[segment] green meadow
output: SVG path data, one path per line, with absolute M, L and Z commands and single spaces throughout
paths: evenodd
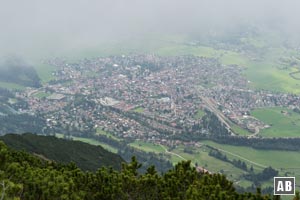
M 143 113 L 144 112 L 144 108 L 140 107 L 135 108 L 133 111 L 139 113 Z
M 245 136 L 253 134 L 254 133 L 249 132 L 248 130 L 244 129 L 237 125 L 233 123 L 231 123 L 231 126 L 230 124 L 232 131 L 233 129 L 233 132 L 239 135 Z
M 38 92 L 33 95 L 38 98 L 42 98 L 47 97 L 51 95 L 50 93 L 42 92 Z
M 262 150 L 254 149 L 250 147 L 236 146 L 223 144 L 219 144 L 211 141 L 200 141 L 203 143 L 210 146 L 222 149 L 237 155 L 243 158 L 247 165 L 252 163 L 248 161 L 251 161 L 263 166 L 271 166 L 274 168 L 278 169 L 285 168 L 283 169 L 294 168 L 299 168 L 300 170 L 300 161 L 299 156 L 300 158 L 300 152 L 292 151 L 288 151 L 266 150 Z M 253 164 L 253 168 L 257 165 Z
M 257 109 L 251 112 L 251 116 L 252 115 L 258 119 L 271 126 L 269 127 L 271 128 L 267 128 L 260 131 L 260 135 L 266 137 L 299 137 L 300 135 L 300 114 L 293 111 L 285 108 L 275 107 L 276 108 L 271 108 Z
M 134 142 L 129 144 L 131 146 L 138 149 L 142 150 L 146 152 L 163 153 L 165 152 L 165 149 L 161 146 L 160 145 L 147 142 L 139 141 L 138 140 Z
M 206 113 L 202 110 L 199 109 L 195 115 L 194 118 L 197 119 L 201 119 Z
M 35 69 L 43 84 L 55 79 L 55 77 L 51 74 L 57 69 L 56 67 L 52 65 L 46 64 L 41 63 L 41 61 L 37 61 L 37 62 L 34 66 Z
M 243 161 L 249 166 L 253 165 L 255 171 L 262 170 L 262 168 L 252 163 L 252 162 L 256 163 L 260 165 L 268 166 L 272 166 L 274 168 L 279 171 L 279 176 L 286 176 L 287 173 L 290 176 L 295 176 L 297 181 L 300 177 L 300 162 L 299 158 L 300 156 L 300 152 L 288 151 L 263 150 L 259 150 L 248 147 L 236 146 L 220 144 L 210 141 L 201 141 L 204 143 L 213 147 L 221 149 L 230 153 L 226 153 L 222 152 L 229 157 L 239 159 Z M 238 185 L 244 186 L 250 183 L 242 178 Z M 271 180 L 262 184 L 262 186 L 272 186 L 273 182 Z M 238 157 L 230 155 L 232 154 L 237 155 Z M 231 177 L 227 175 L 229 178 Z

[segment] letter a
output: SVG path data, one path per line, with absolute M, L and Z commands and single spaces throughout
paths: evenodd
M 278 181 L 277 190 L 277 192 L 282 191 L 284 191 L 283 181 Z
M 292 191 L 292 182 L 290 181 L 286 181 L 285 184 L 285 191 Z

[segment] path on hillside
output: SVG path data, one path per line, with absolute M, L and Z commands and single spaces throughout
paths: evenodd
M 228 151 L 218 148 L 214 147 L 215 148 L 220 151 L 227 153 L 231 155 L 242 159 L 255 165 L 259 167 L 266 168 L 267 168 L 267 166 L 260 164 L 256 162 L 250 160 L 244 157 Z
M 268 167 L 264 165 L 253 161 L 246 158 L 237 154 L 227 151 L 226 150 L 214 147 L 214 148 L 218 150 L 226 153 L 239 158 L 255 165 L 262 168 L 266 168 Z M 176 153 L 168 151 L 167 148 L 166 149 L 163 145 L 159 144 L 165 151 L 165 153 L 170 154 L 171 154 L 180 158 L 186 161 L 188 159 L 186 159 L 180 155 Z
M 176 153 L 168 151 L 163 145 L 159 144 L 165 151 L 167 154 L 171 154 L 176 156 L 186 161 L 188 159 L 186 159 L 180 155 Z

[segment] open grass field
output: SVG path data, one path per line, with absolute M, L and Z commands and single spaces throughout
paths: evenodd
M 41 63 L 41 61 L 36 61 L 36 65 L 35 63 L 34 67 L 37 73 L 40 78 L 42 83 L 46 83 L 50 81 L 55 79 L 55 78 L 52 74 L 57 68 L 54 66 L 46 64 Z
M 288 151 L 263 150 L 257 150 L 249 147 L 245 147 L 228 145 L 220 144 L 210 141 L 202 141 L 202 143 L 209 145 L 213 147 L 221 149 L 237 155 L 241 157 L 235 157 L 239 159 L 244 158 L 248 160 L 245 160 L 244 160 L 249 167 L 251 163 L 247 161 L 250 160 L 257 163 L 261 165 L 270 166 L 274 168 L 279 171 L 279 176 L 285 176 L 285 173 L 288 173 L 289 176 L 295 176 L 296 180 L 300 179 L 300 152 Z M 266 182 L 261 186 L 272 186 L 273 182 L 272 180 Z M 238 184 L 242 186 L 249 184 L 248 181 L 242 180 Z M 262 169 L 253 164 L 255 171 Z M 235 156 L 228 153 L 224 153 L 228 156 L 232 158 Z
M 240 54 L 232 51 L 224 51 L 220 57 L 220 61 L 222 64 L 229 65 L 238 65 L 244 67 L 246 67 L 247 66 L 249 62 L 248 58 L 243 55 Z
M 139 113 L 143 113 L 144 112 L 144 108 L 140 107 L 135 108 L 133 111 Z
M 246 77 L 251 81 L 251 85 L 255 88 L 260 89 L 265 89 L 278 92 L 286 92 L 300 94 L 300 80 L 293 79 L 288 73 L 293 72 L 293 68 L 284 70 L 280 69 L 281 65 L 277 60 L 283 55 L 289 55 L 295 53 L 292 51 L 287 51 L 282 48 L 269 48 L 261 61 L 250 61 L 246 64 L 247 69 L 245 73 Z
M 287 151 L 265 150 L 259 150 L 248 147 L 238 146 L 220 144 L 210 141 L 202 141 L 202 143 L 209 145 L 216 148 L 219 148 L 237 155 L 243 158 L 247 165 L 248 164 L 252 164 L 246 160 L 249 160 L 256 163 L 260 165 L 268 166 L 272 166 L 272 167 L 280 170 L 282 168 L 300 168 L 300 161 L 299 156 L 300 158 L 300 152 L 292 151 Z M 252 163 L 253 167 L 255 167 L 256 166 Z
M 217 57 L 220 52 L 210 47 L 203 46 L 197 47 L 180 44 L 171 44 L 171 45 L 160 48 L 156 50 L 156 53 L 163 56 L 190 55 L 200 56 L 207 57 Z
M 300 181 L 300 152 L 288 151 L 261 150 L 254 149 L 249 147 L 244 147 L 228 145 L 220 144 L 210 141 L 202 141 L 202 143 L 209 145 L 216 148 L 222 149 L 231 153 L 241 156 L 236 158 L 243 160 L 239 157 L 242 157 L 248 159 L 244 160 L 249 167 L 251 163 L 247 162 L 247 160 L 250 160 L 257 163 L 261 165 L 271 166 L 279 171 L 279 176 L 285 176 L 286 172 L 290 176 L 296 176 L 296 183 Z M 273 182 L 274 181 L 270 180 L 263 183 L 261 187 L 269 186 L 273 186 Z M 250 182 L 242 179 L 238 185 L 243 186 L 247 186 Z M 256 172 L 258 167 L 254 165 L 253 166 Z M 230 154 L 226 153 L 225 154 L 230 157 Z M 300 188 L 298 185 L 297 187 L 298 191 Z M 231 177 L 227 175 L 228 179 Z
M 283 176 L 287 173 L 300 179 L 300 160 L 298 159 L 300 156 L 300 152 L 284 151 L 278 151 L 258 150 L 247 147 L 236 146 L 219 144 L 211 141 L 200 141 L 203 143 L 211 146 L 217 148 L 224 150 L 226 152 L 221 152 L 227 155 L 228 159 L 232 160 L 235 159 L 239 159 L 245 162 L 249 167 L 252 165 L 256 173 L 260 172 L 264 168 L 259 165 L 266 166 L 271 166 L 279 171 L 279 175 Z M 252 183 L 240 177 L 246 172 L 238 168 L 229 163 L 220 160 L 215 158 L 208 155 L 209 149 L 204 146 L 194 150 L 193 154 L 185 153 L 184 150 L 184 146 L 181 145 L 172 150 L 170 153 L 166 153 L 164 149 L 157 145 L 150 143 L 140 141 L 136 141 L 136 142 L 129 144 L 133 147 L 144 150 L 146 152 L 163 153 L 167 156 L 172 163 L 175 164 L 183 160 L 183 159 L 175 155 L 176 154 L 182 157 L 187 160 L 191 160 L 193 165 L 196 163 L 200 166 L 210 170 L 212 172 L 217 173 L 221 171 L 224 174 L 237 185 L 244 187 L 249 187 Z M 264 181 L 263 186 L 272 186 L 272 180 L 269 181 L 265 182 Z M 252 164 L 257 163 L 258 165 Z
M 249 130 L 244 129 L 239 126 L 235 124 L 231 123 L 231 127 L 234 132 L 234 133 L 244 136 L 254 134 L 248 131 Z
M 252 88 L 253 87 L 257 89 L 263 89 L 278 92 L 285 92 L 299 94 L 300 92 L 300 80 L 296 80 L 291 77 L 290 77 L 289 73 L 292 71 L 288 70 L 280 70 L 275 67 L 277 65 L 270 63 L 265 62 L 260 63 L 252 62 L 254 63 L 250 63 L 245 73 L 246 77 L 251 81 Z
M 232 164 L 225 162 L 215 158 L 208 155 L 209 151 L 206 147 L 200 147 L 202 148 L 196 150 L 193 154 L 185 153 L 184 152 L 184 146 L 180 146 L 175 149 L 172 152 L 176 153 L 189 160 L 191 160 L 193 165 L 195 165 L 195 163 L 198 163 L 198 165 L 205 168 L 214 173 L 219 173 L 222 169 L 222 173 L 226 175 L 229 179 L 235 182 L 239 179 L 239 185 L 242 184 L 245 186 L 250 186 L 250 181 L 240 180 L 240 176 L 242 176 L 245 172 L 242 170 L 233 166 Z
M 199 109 L 195 115 L 194 118 L 197 119 L 201 119 L 206 113 L 202 110 Z
M 132 143 L 129 145 L 135 148 L 140 149 L 146 152 L 163 153 L 174 165 L 183 160 L 191 160 L 193 167 L 197 162 L 199 166 L 200 166 L 210 170 L 212 172 L 217 173 L 221 171 L 219 170 L 223 170 L 223 173 L 227 175 L 230 179 L 235 181 L 240 179 L 240 177 L 244 172 L 244 171 L 240 169 L 235 167 L 229 163 L 224 162 L 208 155 L 209 151 L 205 148 L 196 149 L 193 154 L 185 153 L 184 150 L 184 146 L 181 145 L 174 149 L 168 153 L 167 153 L 164 148 L 159 145 L 141 141 L 136 141 Z M 245 185 L 249 186 L 251 184 L 246 181 L 239 181 Z
M 39 93 L 35 93 L 34 96 L 38 98 L 42 98 L 50 96 L 51 94 L 43 92 L 37 92 Z
M 270 108 L 258 109 L 251 112 L 251 116 L 252 115 L 272 127 L 265 129 L 261 130 L 260 135 L 266 137 L 300 137 L 300 114 L 293 111 L 285 108 L 276 107 L 274 108 Z
M 130 143 L 130 147 L 131 146 L 138 149 L 142 150 L 146 152 L 162 153 L 166 153 L 165 152 L 164 148 L 157 144 L 155 144 L 147 142 L 140 141 L 136 141 L 132 143 Z

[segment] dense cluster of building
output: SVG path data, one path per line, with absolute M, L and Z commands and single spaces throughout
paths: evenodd
M 115 56 L 103 58 L 85 59 L 72 64 L 60 59 L 51 59 L 48 64 L 55 65 L 58 69 L 52 74 L 56 79 L 38 89 L 28 89 L 18 95 L 30 104 L 28 112 L 37 112 L 45 114 L 47 122 L 47 130 L 55 130 L 55 127 L 63 127 L 71 132 L 75 130 L 86 130 L 101 129 L 112 133 L 120 137 L 136 138 L 150 140 L 166 139 L 165 135 L 176 134 L 191 131 L 205 132 L 205 127 L 201 127 L 201 117 L 197 117 L 198 112 L 205 109 L 213 110 L 218 117 L 226 122 L 234 123 L 255 133 L 268 126 L 250 115 L 251 110 L 259 107 L 288 106 L 295 108 L 300 108 L 300 97 L 290 94 L 276 94 L 266 91 L 254 91 L 249 88 L 249 83 L 243 74 L 243 68 L 236 66 L 223 66 L 215 59 L 190 56 L 164 57 L 153 55 L 130 55 L 126 56 Z M 192 128 L 196 126 L 202 128 L 196 130 Z

